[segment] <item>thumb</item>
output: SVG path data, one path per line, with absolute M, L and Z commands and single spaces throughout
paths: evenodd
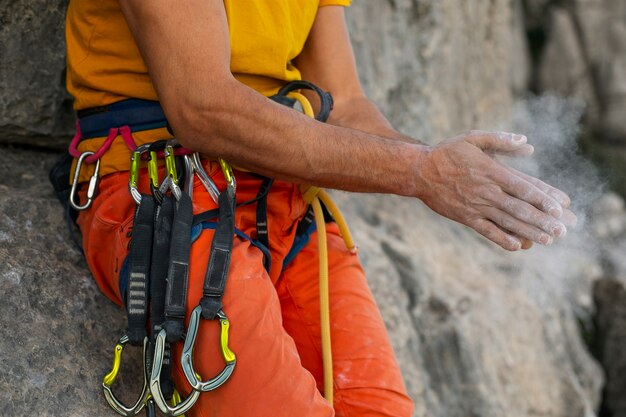
M 463 138 L 465 141 L 474 145 L 486 152 L 491 153 L 513 156 L 530 156 L 534 151 L 532 145 L 527 144 L 527 139 L 524 135 L 505 132 L 494 132 L 473 130 Z

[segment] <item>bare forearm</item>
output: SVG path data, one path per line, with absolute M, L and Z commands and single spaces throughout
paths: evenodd
M 339 123 L 335 126 L 318 122 L 283 106 L 274 103 L 236 81 L 224 82 L 220 87 L 213 85 L 213 94 L 220 94 L 229 99 L 224 101 L 209 100 L 211 105 L 204 104 L 199 96 L 196 102 L 185 93 L 186 100 L 168 109 L 175 132 L 181 142 L 188 147 L 214 157 L 222 157 L 241 167 L 273 177 L 295 182 L 353 191 L 390 193 L 414 196 L 417 187 L 416 174 L 427 149 L 420 145 L 383 137 L 359 130 L 346 127 Z
M 328 122 L 335 125 L 355 129 L 372 134 L 394 140 L 417 144 L 421 144 L 423 142 L 405 135 L 397 131 L 386 118 L 375 104 L 365 96 L 360 96 L 336 103 L 330 117 Z

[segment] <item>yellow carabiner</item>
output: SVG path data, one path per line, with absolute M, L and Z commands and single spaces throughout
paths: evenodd
M 131 195 L 136 204 L 140 204 L 141 200 L 141 194 L 138 189 L 139 172 L 141 161 L 141 155 L 148 150 L 150 144 L 143 144 L 136 148 L 131 155 L 131 163 L 129 175 L 129 182 L 128 187 Z
M 139 398 L 133 406 L 129 407 L 123 404 L 113 393 L 111 387 L 118 376 L 121 365 L 123 351 L 125 346 L 129 340 L 127 334 L 118 341 L 115 347 L 112 369 L 108 374 L 104 376 L 102 385 L 104 397 L 113 410 L 119 414 L 126 417 L 132 417 L 138 414 L 144 407 L 148 398 L 149 393 L 147 375 L 144 369 L 144 383 L 142 391 Z M 144 363 L 147 358 L 148 346 L 148 338 L 144 339 L 143 351 Z
M 157 161 L 158 161 L 157 155 L 157 151 L 149 151 L 148 162 L 148 170 L 151 187 L 154 190 L 159 188 L 158 167 Z
M 231 165 L 223 159 L 219 157 L 219 162 L 226 181 L 228 187 L 232 188 L 232 190 L 236 190 L 236 182 L 234 174 Z
M 229 328 L 230 324 L 228 319 L 224 312 L 220 310 L 217 315 L 220 322 L 220 343 L 222 355 L 226 364 L 222 371 L 216 376 L 207 381 L 201 381 L 194 369 L 192 355 L 195 342 L 198 332 L 199 323 L 201 318 L 202 306 L 198 306 L 191 312 L 189 324 L 181 357 L 181 364 L 187 380 L 194 390 L 204 392 L 210 391 L 216 389 L 227 381 L 234 370 L 236 362 L 236 356 L 228 346 L 229 336 Z

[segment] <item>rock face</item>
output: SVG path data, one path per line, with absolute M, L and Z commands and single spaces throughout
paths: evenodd
M 72 130 L 74 118 L 71 107 L 71 99 L 65 90 L 64 17 L 68 1 L 16 0 L 0 0 L 0 91 L 0 141 L 28 142 L 38 144 L 60 146 L 61 141 L 50 138 L 67 137 Z
M 626 155 L 626 63 L 626 2 L 619 0 L 584 0 L 552 1 L 539 0 L 526 2 L 530 26 L 546 34 L 545 46 L 537 64 L 539 90 L 555 92 L 563 96 L 580 98 L 587 104 L 586 123 L 594 138 L 586 140 L 588 151 L 613 175 L 612 184 L 622 195 L 626 195 L 626 169 L 623 162 Z
M 386 322 L 411 395 L 416 403 L 415 417 L 504 417 L 595 417 L 603 397 L 602 417 L 620 417 L 623 382 L 624 336 L 614 318 L 621 314 L 618 287 L 606 287 L 601 277 L 625 283 L 626 217 L 620 197 L 602 194 L 601 182 L 572 148 L 580 107 L 547 97 L 516 104 L 514 95 L 524 90 L 531 72 L 521 15 L 541 26 L 544 11 L 571 32 L 579 33 L 570 16 L 548 1 L 511 2 L 506 0 L 368 0 L 355 2 L 348 16 L 363 82 L 368 92 L 403 131 L 429 142 L 470 128 L 510 126 L 512 114 L 515 127 L 535 139 L 540 157 L 522 167 L 571 190 L 584 227 L 553 247 L 516 254 L 505 253 L 463 227 L 440 218 L 416 201 L 394 197 L 334 193 L 361 247 L 360 255 Z M 98 292 L 81 257 L 71 243 L 63 212 L 45 178 L 56 154 L 0 144 L 0 335 L 0 416 L 52 415 L 115 415 L 101 399 L 101 377 L 109 370 L 113 346 L 125 326 L 124 314 Z M 63 85 L 62 25 L 65 2 L 0 1 L 0 89 L 0 142 L 66 144 L 73 123 Z M 118 391 L 136 393 L 138 351 L 130 349 Z M 594 342 L 606 371 L 607 387 L 602 394 L 603 371 L 587 350 L 585 342 Z M 598 337 L 594 338 L 593 316 L 597 304 Z M 543 82 L 562 82 L 547 71 Z M 573 48 L 572 63 L 585 54 Z M 596 84 L 584 84 L 596 97 Z M 585 75 L 585 65 L 571 67 Z
M 1 401 L 0 415 L 17 417 L 36 414 L 46 416 L 107 416 L 111 412 L 100 397 L 101 378 L 110 366 L 115 338 L 122 334 L 124 326 L 123 313 L 101 295 L 92 280 L 80 253 L 71 242 L 64 219 L 64 211 L 52 193 L 47 180 L 46 172 L 56 155 L 3 147 L 0 163 L 2 173 L 0 187 L 3 196 L 0 200 L 0 290 L 2 296 L 0 319 L 1 323 L 0 354 L 2 369 L 0 376 Z
M 474 0 L 470 2 L 451 0 L 412 1 L 408 0 L 356 1 L 347 15 L 361 77 L 369 96 L 379 103 L 404 132 L 425 141 L 434 141 L 462 131 L 470 126 L 493 126 L 510 116 L 513 91 L 526 84 L 529 68 L 522 21 L 517 3 L 506 1 Z
M 597 317 L 598 338 L 600 342 L 596 347 L 598 356 L 602 364 L 611 364 L 607 368 L 607 383 L 604 391 L 603 412 L 607 415 L 615 417 L 626 417 L 626 353 L 626 284 L 616 279 L 603 279 L 598 281 L 594 287 L 594 298 L 598 308 Z

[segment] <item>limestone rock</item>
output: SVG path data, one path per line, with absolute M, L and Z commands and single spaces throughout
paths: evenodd
M 598 331 L 597 338 L 599 342 L 596 347 L 599 360 L 605 365 L 607 382 L 604 390 L 603 413 L 613 417 L 626 417 L 626 280 L 611 279 L 607 278 L 598 281 L 594 287 L 594 297 L 597 308 L 596 322 Z
M 68 1 L 18 0 L 0 0 L 0 81 L 0 141 L 6 141 L 35 143 L 54 147 L 58 147 L 65 142 L 73 127 L 73 114 L 71 108 L 71 99 L 65 90 L 65 66 L 64 21 Z
M 81 253 L 71 243 L 64 217 L 64 211 L 54 196 L 47 180 L 47 171 L 56 155 L 3 147 L 0 158 L 0 247 L 0 291 L 2 298 L 0 305 L 0 359 L 2 371 L 0 375 L 0 415 L 13 417 L 39 415 L 46 416 L 100 416 L 113 415 L 100 394 L 102 378 L 110 369 L 115 340 L 124 333 L 124 313 L 100 294 L 87 269 Z M 126 367 L 132 360 L 133 352 L 128 352 Z M 138 387 L 129 387 L 135 393 Z
M 546 27 L 549 31 L 548 42 L 540 68 L 542 79 L 541 85 L 544 90 L 555 90 L 566 96 L 574 96 L 584 99 L 589 107 L 589 121 L 592 127 L 610 141 L 626 142 L 626 120 L 623 116 L 626 112 L 626 3 L 621 0 L 571 0 L 564 2 L 552 2 L 551 7 L 544 7 L 552 12 L 551 23 Z
M 453 0 L 412 1 L 408 0 L 371 0 L 355 2 L 347 14 L 358 65 L 361 71 L 361 79 L 368 93 L 404 132 L 419 139 L 432 142 L 460 132 L 471 126 L 478 127 L 494 126 L 510 116 L 514 88 L 518 90 L 528 77 L 529 65 L 522 26 L 515 22 L 515 3 L 501 0 L 461 2 Z

